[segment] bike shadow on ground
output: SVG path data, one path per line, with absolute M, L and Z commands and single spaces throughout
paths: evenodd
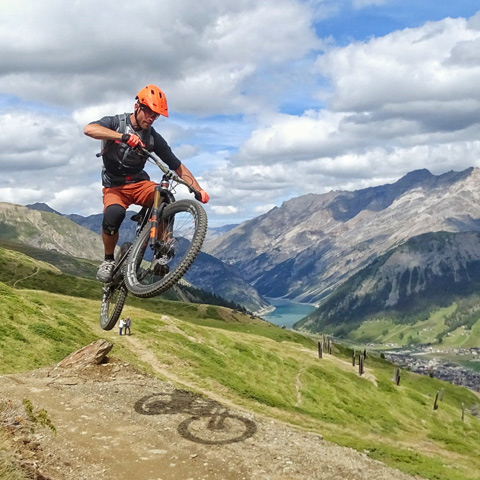
M 154 393 L 144 396 L 137 401 L 134 406 L 135 411 L 142 415 L 165 415 L 186 414 L 188 418 L 180 422 L 177 429 L 178 433 L 185 439 L 198 443 L 209 445 L 221 445 L 244 441 L 254 435 L 258 429 L 255 422 L 250 419 L 232 412 L 216 401 L 202 397 L 191 392 L 182 390 L 175 390 L 168 393 Z

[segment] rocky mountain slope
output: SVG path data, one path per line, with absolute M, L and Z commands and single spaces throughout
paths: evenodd
M 319 308 L 295 325 L 296 328 L 303 328 L 312 331 L 346 332 L 357 327 L 360 322 L 370 318 L 390 318 L 396 323 L 408 322 L 421 318 L 427 318 L 429 310 L 447 306 L 458 300 L 480 291 L 480 233 L 474 232 L 452 233 L 448 232 L 426 233 L 412 238 L 404 244 L 375 259 L 372 263 L 352 276 L 340 287 L 320 304 Z M 452 327 L 464 326 L 470 329 L 478 317 L 479 305 L 470 307 L 469 315 L 453 317 L 449 321 Z
M 103 260 L 103 244 L 100 236 L 54 213 L 30 209 L 23 206 L 0 202 L 0 239 L 11 241 L 46 250 L 54 251 L 79 258 L 99 261 Z
M 69 247 L 73 239 L 87 237 L 93 239 L 96 248 L 100 245 L 100 252 L 96 258 L 100 261 L 103 257 L 103 245 L 100 237 L 96 232 L 101 232 L 102 214 L 98 214 L 85 217 L 78 215 L 62 215 L 41 202 L 23 207 L 8 204 L 4 204 L 5 212 L 3 219 L 0 215 L 0 238 L 9 239 L 48 250 L 55 249 L 62 253 L 73 255 L 75 250 Z M 226 265 L 210 255 L 201 252 L 190 269 L 184 277 L 186 281 L 195 287 L 223 298 L 246 308 L 251 311 L 261 311 L 270 305 L 242 276 L 239 270 L 234 267 Z M 129 220 L 135 212 L 129 211 L 120 229 L 119 245 L 134 238 L 137 224 Z M 26 235 L 22 235 L 18 230 L 27 230 L 22 226 L 22 222 L 28 224 L 38 224 L 42 232 L 35 230 Z M 74 234 L 68 230 L 73 224 L 76 228 Z M 66 231 L 69 235 L 63 239 L 61 231 Z M 8 228 L 12 229 L 7 237 L 4 236 Z M 50 239 L 50 235 L 54 235 L 55 243 Z M 41 225 L 36 219 L 43 219 Z M 215 229 L 213 236 L 217 234 Z M 61 244 L 65 245 L 62 250 Z
M 310 194 L 292 199 L 263 215 L 238 226 L 223 236 L 208 243 L 207 251 L 224 262 L 237 267 L 263 296 L 284 297 L 305 302 L 319 302 L 345 281 L 377 258 L 411 238 L 425 233 L 442 231 L 453 232 L 480 231 L 480 170 L 471 168 L 461 172 L 450 172 L 436 176 L 425 170 L 413 171 L 394 183 L 352 192 L 336 191 L 320 195 Z

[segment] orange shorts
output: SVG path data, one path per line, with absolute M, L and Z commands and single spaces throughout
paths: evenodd
M 103 188 L 102 192 L 103 194 L 104 211 L 109 205 L 118 204 L 122 206 L 126 209 L 133 204 L 143 206 L 148 206 L 152 205 L 154 196 L 154 191 L 157 184 L 152 181 L 143 181 L 135 183 L 127 184 L 116 187 Z

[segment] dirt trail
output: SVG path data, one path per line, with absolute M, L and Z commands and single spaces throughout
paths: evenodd
M 40 269 L 39 267 L 36 267 L 35 271 L 32 273 L 24 277 L 17 279 L 14 283 L 12 287 L 15 288 L 16 288 L 18 283 L 23 281 L 34 276 L 39 273 Z
M 36 410 L 45 409 L 57 432 L 55 436 L 48 428 L 38 427 L 33 434 L 18 429 L 15 434 L 16 443 L 24 460 L 47 480 L 250 480 L 297 480 L 301 479 L 344 480 L 408 480 L 412 478 L 350 449 L 342 448 L 324 441 L 321 436 L 296 430 L 280 423 L 235 409 L 232 405 L 222 409 L 219 398 L 208 400 L 175 388 L 172 384 L 141 373 L 131 366 L 111 357 L 109 364 L 91 366 L 83 369 L 43 369 L 27 373 L 0 377 L 0 401 L 9 400 L 16 416 L 25 417 L 22 399 L 28 398 Z M 142 348 L 139 355 L 167 378 L 169 373 Z M 208 422 L 204 417 L 208 412 L 212 413 L 218 430 L 207 430 Z

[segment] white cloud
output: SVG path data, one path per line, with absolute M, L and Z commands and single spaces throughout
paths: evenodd
M 407 107 L 410 102 L 429 101 L 449 101 L 470 98 L 479 99 L 480 65 L 454 65 L 452 59 L 457 58 L 455 53 L 459 48 L 473 53 L 480 38 L 480 31 L 469 28 L 466 19 L 446 19 L 440 22 L 428 23 L 421 28 L 398 31 L 366 43 L 356 43 L 344 48 L 334 48 L 318 59 L 317 65 L 319 70 L 330 79 L 334 87 L 329 103 L 333 110 L 343 112 L 362 112 L 377 111 L 389 106 L 399 104 Z
M 480 64 L 470 60 L 477 56 L 480 31 L 472 28 L 470 23 L 463 19 L 446 19 L 440 22 L 429 23 L 420 28 L 394 32 L 384 37 L 332 49 L 317 59 L 317 68 L 330 79 L 331 87 L 328 99 L 327 110 L 307 111 L 298 116 L 281 114 L 271 117 L 265 126 L 257 128 L 239 150 L 238 155 L 234 160 L 240 164 L 275 165 L 275 172 L 282 172 L 281 164 L 285 166 L 285 178 L 291 163 L 309 172 L 309 191 L 314 191 L 312 187 L 355 185 L 355 178 L 360 188 L 365 178 L 375 179 L 396 178 L 415 168 L 427 168 L 436 174 L 451 169 L 462 169 L 480 163 L 480 146 L 477 140 L 480 134 Z
M 67 9 L 61 0 L 1 2 L 0 8 L 0 200 L 21 203 L 45 202 L 63 213 L 95 214 L 102 210 L 100 178 L 101 160 L 95 157 L 101 144 L 83 135 L 84 124 L 103 116 L 132 110 L 135 93 L 147 83 L 157 83 L 168 95 L 170 118 L 157 121 L 156 127 L 212 196 L 206 209 L 214 224 L 222 219 L 231 224 L 263 212 L 287 199 L 307 192 L 324 193 L 332 189 L 356 189 L 392 181 L 416 168 L 427 168 L 436 174 L 480 164 L 480 125 L 478 114 L 480 103 L 480 12 L 470 19 L 450 18 L 337 47 L 333 38 L 321 38 L 315 21 L 340 15 L 345 7 L 382 9 L 383 0 L 275 0 L 201 1 L 133 0 L 120 6 L 113 0 L 73 2 Z M 179 196 L 190 195 L 179 189 Z
M 247 100 L 250 76 L 254 75 L 259 65 L 278 64 L 301 58 L 316 45 L 317 39 L 311 26 L 310 11 L 300 2 L 289 0 L 240 1 L 235 3 L 211 0 L 194 3 L 186 0 L 151 2 L 134 0 L 119 7 L 115 0 L 103 0 L 99 9 L 98 1 L 88 0 L 73 3 L 67 10 L 61 0 L 47 0 L 41 4 L 31 1 L 18 2 L 16 7 L 3 3 L 0 7 L 0 74 L 3 92 L 17 95 L 24 100 L 43 101 L 58 105 L 83 107 L 132 97 L 146 83 L 157 83 L 164 88 L 175 110 L 203 115 L 223 113 L 243 113 L 252 105 Z M 51 13 L 62 11 L 62 22 Z
M 229 215 L 238 213 L 239 209 L 237 207 L 230 205 L 226 205 L 228 206 L 213 206 L 212 209 L 217 215 Z

